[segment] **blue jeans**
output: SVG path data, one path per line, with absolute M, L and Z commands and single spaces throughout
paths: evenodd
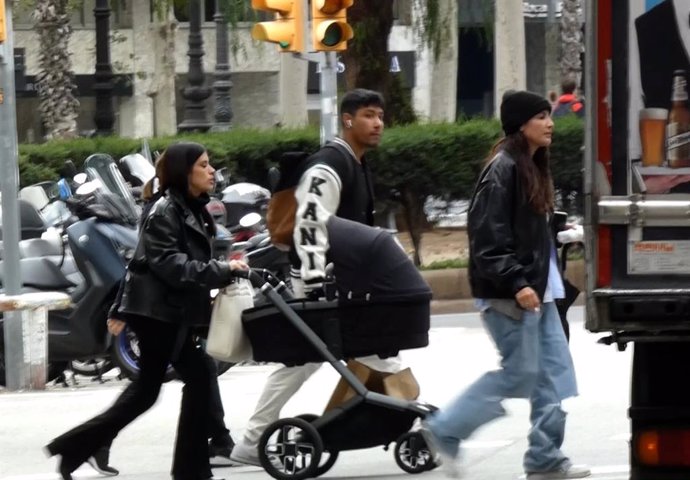
M 529 398 L 531 406 L 531 428 L 528 435 L 529 446 L 522 463 L 526 472 L 548 471 L 556 468 L 568 458 L 559 450 L 564 440 L 565 414 L 561 408 L 561 400 L 578 394 L 572 359 L 556 307 L 553 301 L 542 305 L 540 313 L 525 312 L 521 320 L 517 321 L 490 308 L 482 313 L 484 324 L 495 343 L 501 357 L 501 369 L 487 372 L 449 405 L 428 419 L 427 426 L 439 441 L 439 447 L 453 457 L 457 456 L 460 442 L 470 436 L 477 428 L 505 414 L 501 402 L 506 398 Z

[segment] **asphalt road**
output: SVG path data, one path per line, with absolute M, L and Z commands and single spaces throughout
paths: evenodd
M 592 467 L 594 480 L 622 480 L 628 478 L 628 427 L 627 416 L 631 354 L 596 344 L 597 336 L 583 330 L 582 307 L 574 307 L 570 313 L 572 328 L 571 346 L 578 373 L 580 397 L 566 400 L 565 408 L 569 413 L 564 449 L 575 463 L 587 463 Z M 53 385 L 46 392 L 0 393 L 0 480 L 57 480 L 55 459 L 47 459 L 40 450 L 50 439 L 99 412 L 113 401 L 124 383 L 114 378 L 101 385 L 80 378 L 79 385 L 68 388 Z M 423 400 L 439 406 L 444 405 L 483 372 L 496 366 L 497 358 L 492 343 L 484 332 L 477 314 L 433 316 L 429 348 L 402 352 L 404 362 L 411 367 L 421 386 Z M 110 462 L 121 470 L 120 480 L 168 480 L 181 386 L 177 381 L 165 386 L 156 406 L 123 431 L 115 442 Z M 528 403 L 519 399 L 505 402 L 509 415 L 480 429 L 472 439 L 464 443 L 463 466 L 465 478 L 475 480 L 524 479 L 521 466 L 528 426 Z M 273 367 L 267 365 L 235 367 L 219 378 L 228 422 L 235 437 L 241 435 L 244 423 L 252 411 L 266 377 Z M 410 476 L 397 467 L 391 451 L 376 448 L 342 453 L 335 466 L 323 478 L 341 479 L 374 478 L 379 480 L 400 479 Z M 304 413 L 321 413 L 339 377 L 329 366 L 323 366 L 303 387 L 284 409 L 284 417 Z M 214 469 L 216 477 L 252 480 L 271 477 L 255 466 Z M 87 466 L 74 473 L 77 479 L 102 478 Z M 440 469 L 422 474 L 425 479 L 445 478 Z

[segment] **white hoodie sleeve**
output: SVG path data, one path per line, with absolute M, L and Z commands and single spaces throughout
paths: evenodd
M 308 289 L 310 283 L 323 278 L 325 274 L 326 253 L 329 247 L 328 235 L 326 225 L 329 217 L 337 212 L 339 206 L 342 183 L 337 173 L 331 167 L 321 164 L 317 164 L 304 173 L 295 191 L 297 207 L 293 237 L 296 251 L 302 263 L 300 274 Z

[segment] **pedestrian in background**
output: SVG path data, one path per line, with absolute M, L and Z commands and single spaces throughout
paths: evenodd
M 576 82 L 571 79 L 565 79 L 561 85 L 561 93 L 556 102 L 552 107 L 553 111 L 552 117 L 556 118 L 568 115 L 573 114 L 580 118 L 584 118 L 584 104 L 582 100 L 578 98 L 575 93 L 577 86 Z
M 483 375 L 447 407 L 434 414 L 424 422 L 422 431 L 432 451 L 440 456 L 450 476 L 458 476 L 457 461 L 460 444 L 482 425 L 505 414 L 502 403 L 505 398 L 529 398 L 531 409 L 528 448 L 522 461 L 528 480 L 583 478 L 590 475 L 589 469 L 573 465 L 561 450 L 564 436 L 566 414 L 561 408 L 561 400 L 578 394 L 573 363 L 554 300 L 563 297 L 564 288 L 557 261 L 554 234 L 550 227 L 554 206 L 554 188 L 549 165 L 549 147 L 552 141 L 553 125 L 549 101 L 534 93 L 523 91 L 508 91 L 503 98 L 499 115 L 505 135 L 495 146 L 475 188 L 468 213 L 468 234 L 470 242 L 469 272 L 471 289 L 481 311 L 482 320 L 501 357 L 501 368 Z
M 232 270 L 247 268 L 242 262 L 215 260 L 211 258 L 211 238 L 215 232 L 213 220 L 204 207 L 214 186 L 214 172 L 204 147 L 194 143 L 179 143 L 170 146 L 158 161 L 162 163 L 157 169 L 159 186 L 162 196 L 151 209 L 145 220 L 134 257 L 129 265 L 120 302 L 112 306 L 108 322 L 109 329 L 113 334 L 122 329 L 125 321 L 137 335 L 141 351 L 139 376 L 132 381 L 108 410 L 53 440 L 46 448 L 49 455 L 60 455 L 59 472 L 64 480 L 71 480 L 71 473 L 102 447 L 110 444 L 120 431 L 154 404 L 158 396 L 169 364 L 173 366 L 184 383 L 172 470 L 173 480 L 203 480 L 212 478 L 208 453 L 208 412 L 213 371 L 203 351 L 194 341 L 193 328 L 199 325 L 208 325 L 211 313 L 210 290 L 223 287 L 233 281 Z M 152 189 L 153 178 L 146 188 Z

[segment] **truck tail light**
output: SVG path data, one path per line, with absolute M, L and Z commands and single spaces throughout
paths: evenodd
M 690 429 L 670 429 L 668 430 L 651 430 L 638 433 L 634 438 L 634 450 L 637 460 L 640 464 L 648 466 L 669 467 L 690 467 Z
M 611 265 L 612 261 L 611 256 L 611 231 L 609 226 L 601 226 L 598 230 L 598 238 L 597 287 L 605 287 L 611 285 L 612 273 L 612 269 Z

